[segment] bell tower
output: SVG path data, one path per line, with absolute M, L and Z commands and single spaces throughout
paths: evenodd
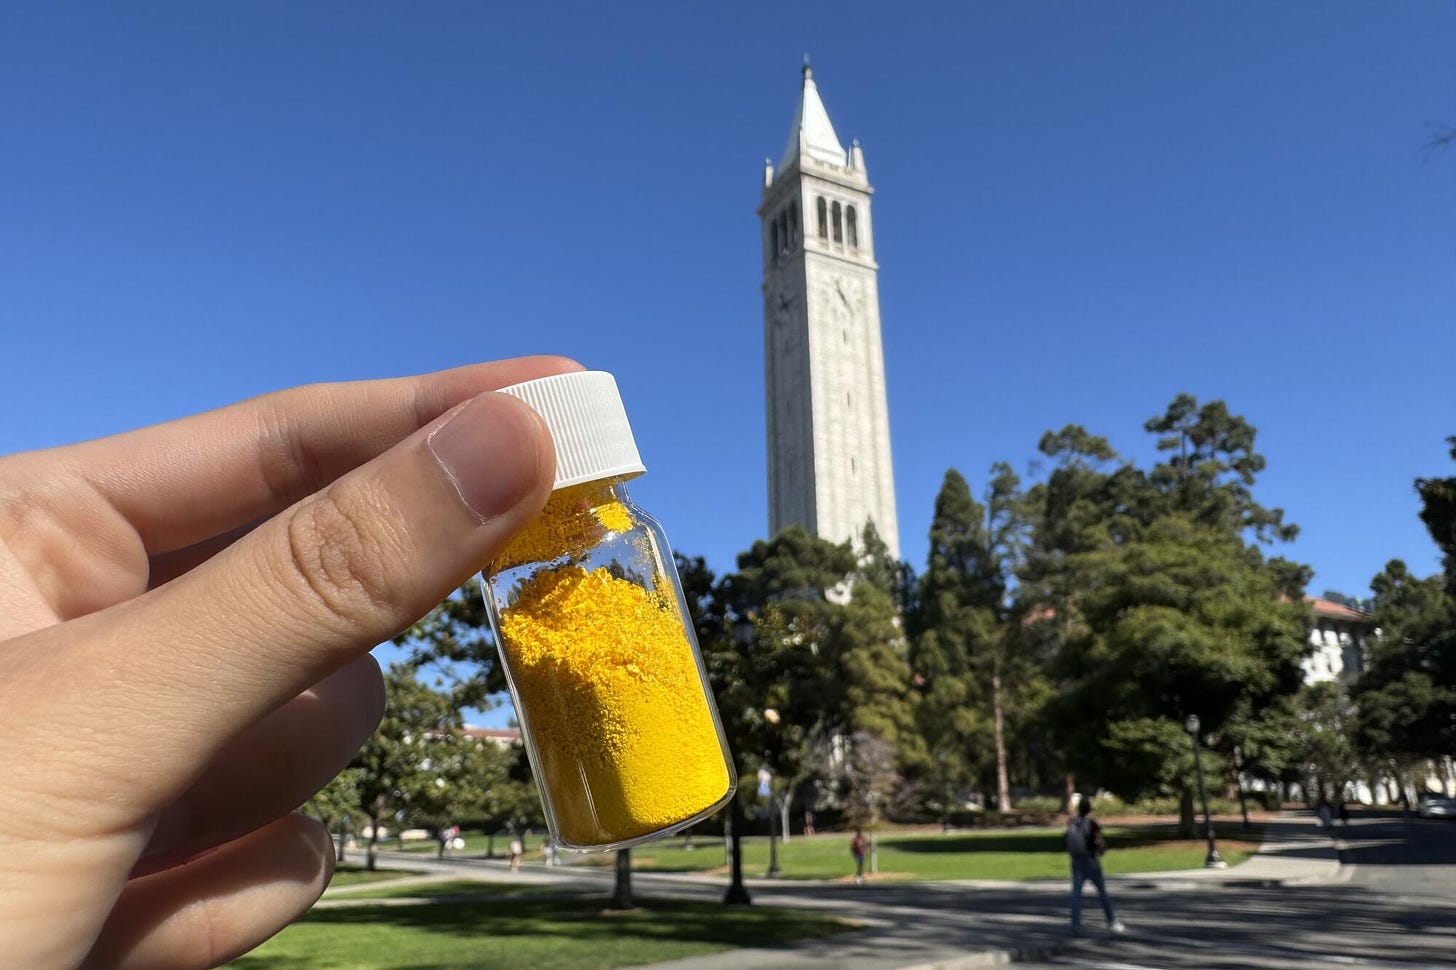
M 785 151 L 777 164 L 766 161 L 759 214 L 762 224 L 770 536 L 795 523 L 835 543 L 852 538 L 857 546 L 866 523 L 872 521 L 893 556 L 899 553 L 870 200 L 872 195 L 859 142 L 844 150 L 821 99 L 810 66 L 805 63 L 798 107 Z

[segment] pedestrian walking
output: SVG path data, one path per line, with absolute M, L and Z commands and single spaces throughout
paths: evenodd
M 864 871 L 865 859 L 868 843 L 861 829 L 856 828 L 854 835 L 851 840 L 850 849 L 856 865 L 856 870 L 854 880 L 856 885 L 863 885 L 865 881 Z
M 509 867 L 511 871 L 515 871 L 519 870 L 520 864 L 524 849 L 522 841 L 519 836 L 513 835 L 509 844 Z
M 1091 797 L 1082 797 L 1077 808 L 1077 815 L 1068 822 L 1066 841 L 1070 858 L 1072 881 L 1071 910 L 1071 927 L 1073 934 L 1080 933 L 1083 886 L 1088 880 L 1095 886 L 1110 932 L 1120 934 L 1125 932 L 1125 926 L 1116 916 L 1106 888 L 1100 857 L 1106 850 L 1106 841 L 1099 823 L 1091 818 L 1092 802 Z

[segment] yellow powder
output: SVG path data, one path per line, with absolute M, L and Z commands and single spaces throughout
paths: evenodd
M 521 565 L 548 562 L 564 557 L 576 560 L 600 542 L 607 532 L 627 532 L 636 524 L 626 505 L 613 495 L 608 481 L 594 481 L 554 491 L 542 512 L 514 538 L 494 563 L 492 571 L 499 572 Z
M 681 822 L 712 806 L 728 792 L 729 781 L 712 715 L 675 599 L 614 576 L 607 570 L 564 566 L 540 569 L 516 589 L 512 602 L 500 612 L 501 647 L 536 744 L 543 785 L 549 792 L 561 838 L 577 846 L 601 845 L 639 837 Z M 614 531 L 618 530 L 614 509 L 599 524 Z M 619 509 L 630 528 L 631 514 Z

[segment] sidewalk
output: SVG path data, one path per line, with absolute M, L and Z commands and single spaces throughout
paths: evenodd
M 1060 881 L 1019 882 L 979 880 L 878 884 L 862 887 L 839 883 L 751 879 L 746 881 L 757 905 L 813 910 L 863 926 L 829 938 L 807 941 L 785 948 L 742 948 L 718 954 L 653 964 L 653 970 L 802 970 L 964 970 L 1047 958 L 1068 950 L 1066 884 Z M 1237 867 L 1112 876 L 1107 879 L 1115 900 L 1118 888 L 1181 891 L 1239 887 L 1291 885 L 1335 879 L 1340 869 L 1333 840 L 1309 813 L 1286 813 L 1270 823 L 1266 840 L 1254 856 Z M 503 863 L 466 859 L 442 864 L 386 852 L 381 860 L 430 872 L 421 881 L 434 881 L 442 871 L 497 881 L 529 881 L 604 890 L 611 885 L 611 870 L 568 867 L 510 872 Z M 724 889 L 721 876 L 636 872 L 633 885 L 644 895 L 719 899 Z M 347 890 L 328 896 L 343 903 Z
M 711 956 L 654 964 L 652 970 L 765 970 L 821 968 L 836 970 L 966 970 L 1048 958 L 1068 950 L 1066 902 L 1067 886 L 1060 882 L 961 881 L 905 884 L 868 891 L 820 888 L 811 894 L 803 884 L 789 885 L 749 881 L 756 903 L 811 908 L 864 920 L 867 928 L 822 940 L 807 941 L 789 949 L 741 949 Z M 1177 890 L 1289 885 L 1335 879 L 1340 868 L 1333 841 L 1309 813 L 1288 813 L 1269 823 L 1269 836 L 1252 859 L 1230 869 L 1202 869 L 1108 877 L 1115 899 L 1117 886 Z

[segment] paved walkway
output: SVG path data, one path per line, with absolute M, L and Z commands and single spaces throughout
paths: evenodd
M 875 884 L 859 887 L 843 883 L 751 879 L 746 881 L 756 904 L 809 909 L 857 923 L 863 927 L 830 938 L 770 949 L 742 948 L 708 956 L 654 964 L 654 970 L 809 970 L 962 970 L 1045 958 L 1064 951 L 1070 944 L 1067 928 L 1067 886 L 1060 881 L 1018 882 L 980 880 Z M 1173 892 L 1216 891 L 1250 886 L 1269 887 L 1338 879 L 1340 866 L 1332 839 L 1308 813 L 1287 813 L 1268 823 L 1265 842 L 1253 857 L 1236 867 L 1108 877 L 1109 890 L 1115 902 L 1119 886 Z M 433 859 L 387 852 L 380 857 L 385 864 L 429 871 L 411 881 L 471 878 L 600 890 L 611 887 L 612 870 L 582 867 L 526 868 L 513 873 L 501 862 L 465 859 L 439 863 Z M 721 875 L 635 873 L 634 890 L 656 896 L 719 899 L 725 889 Z M 332 890 L 318 906 L 346 906 L 349 892 L 404 884 L 394 880 Z M 1087 917 L 1100 921 L 1093 896 Z

